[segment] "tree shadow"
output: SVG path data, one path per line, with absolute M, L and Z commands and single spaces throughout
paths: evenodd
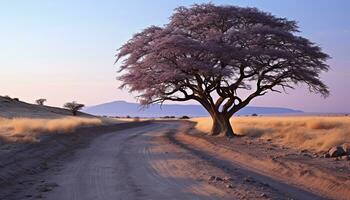
M 164 136 L 172 143 L 198 157 L 208 162 L 212 166 L 216 168 L 220 169 L 229 174 L 231 174 L 235 171 L 239 170 L 238 171 L 243 174 L 248 175 L 264 185 L 268 185 L 273 189 L 288 197 L 295 199 L 302 199 L 304 200 L 313 199 L 317 200 L 322 199 L 327 199 L 323 197 L 313 193 L 307 190 L 284 182 L 276 179 L 267 175 L 263 174 L 257 172 L 241 166 L 237 162 L 237 165 L 233 165 L 231 161 L 223 160 L 205 152 L 190 146 L 176 139 L 175 135 L 177 132 L 177 130 L 169 130 Z

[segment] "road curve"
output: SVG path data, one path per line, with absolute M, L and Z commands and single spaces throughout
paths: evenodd
M 228 174 L 219 164 L 213 164 L 215 158 L 206 157 L 169 139 L 168 133 L 180 129 L 181 123 L 175 122 L 158 122 L 143 126 L 104 134 L 97 137 L 86 148 L 78 149 L 70 159 L 63 161 L 57 169 L 52 169 L 36 178 L 43 179 L 43 187 L 39 189 L 40 195 L 28 195 L 28 199 L 35 199 L 40 196 L 40 199 L 61 200 L 110 200 L 114 199 L 129 200 L 147 199 L 152 200 L 176 199 L 183 200 L 192 200 L 199 199 L 203 200 L 232 199 L 299 199 L 284 193 L 279 187 L 270 186 L 254 181 L 250 181 L 244 177 L 250 175 L 248 170 L 238 168 Z M 222 177 L 231 176 L 233 180 L 208 181 L 208 177 L 213 175 Z M 305 192 L 307 199 L 318 199 L 316 195 Z M 288 190 L 288 185 L 284 184 L 284 189 Z
M 194 180 L 183 178 L 164 177 L 165 173 L 169 173 L 169 166 L 154 166 L 151 162 L 161 159 L 165 160 L 170 156 L 165 153 L 162 155 L 152 151 L 154 147 L 154 137 L 159 137 L 164 130 L 170 128 L 169 125 L 161 124 L 153 124 L 142 127 L 129 129 L 122 131 L 109 133 L 99 137 L 87 148 L 83 149 L 76 153 L 75 158 L 71 162 L 67 163 L 59 173 L 49 178 L 49 182 L 59 185 L 52 191 L 43 196 L 45 199 L 56 200 L 84 200 L 137 199 L 220 199 L 220 197 L 211 196 L 211 194 L 217 192 L 215 187 L 204 187 L 209 191 L 195 193 L 196 189 L 189 189 L 199 183 Z M 157 171 L 162 168 L 163 172 Z

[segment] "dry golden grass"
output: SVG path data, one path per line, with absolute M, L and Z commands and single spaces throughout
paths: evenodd
M 350 143 L 350 117 L 342 116 L 302 116 L 284 117 L 234 117 L 231 121 L 234 130 L 237 134 L 250 136 L 268 140 L 276 144 L 299 149 L 306 149 L 314 151 L 325 151 L 335 145 L 339 145 L 345 143 Z M 191 120 L 197 122 L 196 128 L 203 132 L 209 132 L 213 123 L 210 118 L 195 118 Z
M 4 118 L 0 118 L 0 137 L 5 140 L 10 141 L 37 141 L 38 134 L 45 133 L 59 132 L 66 133 L 74 131 L 77 127 L 91 125 L 100 125 L 103 123 L 101 119 L 95 118 L 71 117 L 64 117 L 66 118 L 52 119 L 43 119 L 21 118 L 16 118 L 10 119 Z

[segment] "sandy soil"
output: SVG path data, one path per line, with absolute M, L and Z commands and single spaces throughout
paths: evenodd
M 87 128 L 64 138 L 57 134 L 55 140 L 47 140 L 46 145 L 53 141 L 59 141 L 50 145 L 34 146 L 28 146 L 26 150 L 10 151 L 12 156 L 0 157 L 2 182 L 0 186 L 0 199 L 81 199 L 85 200 L 94 199 L 191 199 L 324 199 L 328 198 L 337 199 L 349 199 L 349 161 L 336 161 L 306 156 L 307 152 L 301 154 L 288 149 L 280 149 L 265 143 L 245 138 L 238 138 L 231 140 L 207 137 L 196 133 L 190 133 L 191 125 L 185 122 L 173 121 L 143 122 L 136 124 L 110 126 L 101 132 L 101 126 L 94 129 Z M 15 158 L 25 157 L 27 151 L 37 152 L 38 163 L 30 165 L 31 157 L 24 161 Z M 62 149 L 43 159 L 52 145 L 61 143 L 65 144 Z M 32 166 L 25 170 L 16 171 L 12 169 L 20 168 L 16 162 L 23 166 Z M 9 157 L 15 160 L 3 165 Z M 343 170 L 331 170 L 341 166 Z M 83 138 L 79 132 L 85 132 Z M 37 170 L 37 166 L 44 166 Z M 1 151 L 1 155 L 7 154 Z

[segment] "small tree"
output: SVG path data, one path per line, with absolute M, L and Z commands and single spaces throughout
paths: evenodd
M 82 109 L 85 105 L 84 104 L 80 104 L 74 101 L 73 102 L 69 102 L 65 103 L 63 107 L 69 109 L 72 113 L 75 117 L 76 116 L 78 111 Z
M 47 100 L 43 98 L 39 98 L 41 99 L 37 99 L 36 102 L 37 105 L 42 105 L 40 106 L 44 105 L 44 104 Z
M 188 8 L 179 6 L 171 17 L 169 23 L 162 27 L 152 26 L 137 34 L 118 50 L 117 59 L 125 59 L 120 70 L 125 73 L 118 78 L 123 82 L 122 87 L 126 86 L 132 91 L 140 92 L 141 104 L 146 105 L 158 102 L 171 101 L 184 101 L 193 100 L 197 101 L 206 109 L 213 119 L 212 135 L 225 135 L 231 138 L 234 134 L 229 119 L 238 111 L 249 104 L 253 99 L 264 95 L 268 92 L 280 92 L 300 84 L 305 84 L 311 92 L 319 93 L 325 97 L 329 95 L 328 87 L 320 80 L 320 74 L 328 70 L 329 66 L 325 62 L 329 57 L 315 44 L 297 34 L 299 32 L 295 21 L 280 18 L 254 8 L 244 8 L 233 6 L 218 6 L 211 4 L 200 4 Z

